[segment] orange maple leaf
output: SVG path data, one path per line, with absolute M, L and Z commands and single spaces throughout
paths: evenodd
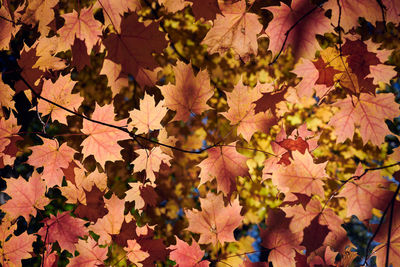
M 171 84 L 160 86 L 159 87 L 165 99 L 165 106 L 168 108 L 177 112 L 173 120 L 181 120 L 185 122 L 189 119 L 191 113 L 199 114 L 211 108 L 206 103 L 209 98 L 213 95 L 213 90 L 210 85 L 210 81 L 209 76 L 206 70 L 200 71 L 195 77 L 191 65 L 178 61 L 177 66 L 173 68 L 175 75 L 175 85 Z
M 98 246 L 97 242 L 90 236 L 89 236 L 87 240 L 80 239 L 76 245 L 76 249 L 79 253 L 79 255 L 71 259 L 70 260 L 69 266 L 77 267 L 82 266 L 98 266 L 102 265 L 107 258 L 108 249 L 107 247 L 103 248 Z
M 236 143 L 232 143 L 226 146 L 216 147 L 207 150 L 209 156 L 198 165 L 201 169 L 199 176 L 201 178 L 199 186 L 202 184 L 215 178 L 217 179 L 217 185 L 218 191 L 222 191 L 225 195 L 229 195 L 236 190 L 236 176 L 244 176 L 248 175 L 248 168 L 246 164 L 247 158 L 236 151 Z
M 10 221 L 2 221 L 0 224 L 0 262 L 4 267 L 13 266 L 22 266 L 21 259 L 32 258 L 31 252 L 33 252 L 33 248 L 32 243 L 36 240 L 36 236 L 32 235 L 28 235 L 27 232 L 23 232 L 22 234 L 17 236 L 13 234 L 17 227 L 17 223 L 11 225 Z
M 234 88 L 232 92 L 226 93 L 227 97 L 227 102 L 229 106 L 229 110 L 220 114 L 224 116 L 231 122 L 231 125 L 237 125 L 237 133 L 242 135 L 245 140 L 249 142 L 254 132 L 258 131 L 267 132 L 275 121 L 275 120 L 270 111 L 255 113 L 256 104 L 254 102 L 263 96 L 258 88 L 251 88 L 244 85 L 241 79 L 238 84 Z
M 102 33 L 101 29 L 102 27 L 101 23 L 94 18 L 92 8 L 82 8 L 78 14 L 74 9 L 72 13 L 61 15 L 65 20 L 64 26 L 59 29 L 58 32 L 60 36 L 59 39 L 59 45 L 57 49 L 59 51 L 63 51 L 71 49 L 71 47 L 74 43 L 76 37 L 77 38 L 85 42 L 87 50 L 87 54 L 90 55 L 92 49 L 100 39 Z
M 281 210 L 271 209 L 268 214 L 266 222 L 265 222 L 268 227 L 266 230 L 262 230 L 260 234 L 262 241 L 262 246 L 271 250 L 268 257 L 268 261 L 273 263 L 274 266 L 281 266 L 296 267 L 296 262 L 295 258 L 296 254 L 296 251 L 300 252 L 305 248 L 300 245 L 303 239 L 303 231 L 299 231 L 294 233 L 288 227 L 290 220 L 284 217 L 284 214 Z
M 150 256 L 150 254 L 149 253 L 142 250 L 140 244 L 138 244 L 136 240 L 127 240 L 127 241 L 128 246 L 123 248 L 127 253 L 127 258 L 128 258 L 130 262 L 134 263 L 135 265 L 139 267 L 144 266 L 140 262 L 144 260 Z
M 200 198 L 200 201 L 202 210 L 186 210 L 185 212 L 189 222 L 189 226 L 186 230 L 200 234 L 199 244 L 207 244 L 211 243 L 215 246 L 219 241 L 222 245 L 225 242 L 231 242 L 235 241 L 233 231 L 242 224 L 243 217 L 240 215 L 241 207 L 237 198 L 229 205 L 225 207 L 222 195 L 216 195 L 209 192 L 205 198 Z
M 28 181 L 21 177 L 17 179 L 6 179 L 7 188 L 3 191 L 11 197 L 7 202 L 0 207 L 0 209 L 7 213 L 7 215 L 14 219 L 18 218 L 19 216 L 23 216 L 28 223 L 30 220 L 30 215 L 36 216 L 37 212 L 37 209 L 42 209 L 51 201 L 45 195 L 46 190 L 46 186 L 42 179 L 40 174 L 35 171 Z
M 373 208 L 384 210 L 387 204 L 393 196 L 393 192 L 389 191 L 390 181 L 384 179 L 379 170 L 375 171 L 371 171 L 367 173 L 362 177 L 345 184 L 344 187 L 336 197 L 345 197 L 347 202 L 347 216 L 356 215 L 359 220 L 363 221 L 371 218 Z M 359 165 L 354 175 L 360 175 L 364 171 L 361 165 Z
M 132 121 L 128 126 L 130 131 L 132 131 L 133 127 L 137 128 L 136 134 L 148 133 L 152 130 L 157 130 L 162 128 L 161 121 L 167 112 L 167 108 L 163 107 L 164 101 L 162 100 L 155 106 L 155 98 L 147 94 L 146 93 L 142 101 L 140 99 L 139 110 L 130 111 L 130 117 Z
M 121 88 L 128 86 L 128 76 L 125 74 L 121 72 L 122 66 L 108 59 L 104 59 L 103 66 L 100 72 L 100 74 L 107 75 L 108 85 L 111 89 L 113 97 L 120 92 Z
M 136 0 L 127 1 L 125 0 L 97 0 L 95 4 L 94 3 L 94 8 L 103 8 L 103 13 L 105 24 L 105 26 L 112 25 L 119 34 L 121 31 L 121 21 L 125 12 L 131 11 L 135 11 L 141 7 L 140 1 Z
M 329 0 L 323 7 L 327 9 L 332 9 L 332 16 L 331 20 L 336 24 L 339 18 L 339 14 L 340 12 L 340 26 L 347 32 L 354 27 L 358 25 L 358 17 L 364 17 L 368 21 L 374 24 L 377 20 L 381 20 L 382 16 L 378 2 L 374 1 L 352 0 Z M 341 10 L 339 11 L 339 4 Z M 386 5 L 386 0 L 384 4 Z M 392 1 L 387 1 L 388 2 Z
M 66 144 L 68 143 L 64 143 L 60 146 L 56 139 L 52 139 L 42 138 L 43 144 L 41 145 L 31 147 L 32 153 L 27 162 L 28 163 L 36 167 L 45 167 L 41 175 L 42 179 L 44 179 L 47 187 L 52 187 L 56 185 L 61 186 L 62 181 L 64 174 L 62 168 L 66 169 L 69 165 L 69 164 L 73 159 L 73 155 L 77 152 Z
M 384 119 L 392 119 L 400 115 L 399 107 L 393 94 L 379 94 L 375 96 L 364 93 L 361 93 L 359 98 L 349 96 L 345 99 L 337 101 L 334 105 L 340 107 L 340 111 L 335 114 L 330 120 L 329 125 L 333 126 L 337 137 L 337 142 L 343 142 L 348 138 L 352 139 L 354 134 L 355 125 L 359 126 L 362 139 L 366 144 L 369 140 L 375 145 L 380 145 L 384 142 L 385 136 L 391 133 L 386 124 Z
M 115 235 L 120 233 L 121 226 L 124 221 L 124 214 L 125 202 L 123 199 L 119 199 L 114 193 L 109 200 L 104 198 L 105 206 L 109 212 L 105 216 L 97 220 L 97 221 L 94 225 L 90 225 L 89 229 L 94 232 L 100 236 L 98 243 L 102 245 L 107 244 L 111 242 L 111 235 Z
M 221 15 L 217 14 L 216 19 L 213 26 L 207 34 L 202 43 L 207 45 L 209 53 L 213 53 L 217 52 L 221 54 L 225 53 L 228 49 L 232 48 L 244 61 L 248 61 L 251 54 L 257 54 L 258 45 L 257 42 L 257 36 L 261 31 L 263 26 L 258 19 L 258 15 L 246 11 L 246 1 L 239 1 L 229 6 L 225 5 Z
M 70 75 L 60 76 L 54 84 L 51 80 L 44 80 L 41 96 L 71 110 L 77 110 L 83 101 L 83 97 L 78 94 L 72 94 L 72 90 L 77 81 L 72 81 Z M 52 119 L 64 124 L 67 125 L 67 121 L 66 117 L 72 115 L 72 114 L 68 112 L 41 99 L 38 99 L 38 110 L 44 115 L 51 114 Z
M 319 164 L 314 164 L 311 154 L 307 151 L 303 154 L 297 150 L 292 152 L 292 157 L 291 164 L 287 166 L 281 165 L 272 175 L 272 182 L 283 192 L 295 192 L 309 195 L 316 194 L 322 197 L 324 196 L 323 181 L 327 176 L 325 169 L 327 162 Z
M 156 178 L 154 172 L 159 172 L 161 163 L 164 163 L 170 166 L 170 162 L 169 162 L 172 158 L 168 155 L 162 152 L 161 147 L 155 147 L 151 149 L 153 150 L 141 149 L 135 150 L 135 154 L 136 153 L 140 155 L 131 163 L 134 164 L 134 172 L 139 172 L 145 169 L 146 173 L 146 177 L 151 181 L 149 182 L 154 183 Z
M 192 244 L 190 245 L 177 237 L 176 238 L 176 245 L 172 245 L 168 248 L 173 251 L 170 252 L 170 258 L 176 262 L 178 266 L 183 267 L 208 267 L 210 262 L 206 260 L 202 260 L 204 253 L 200 248 L 197 242 L 192 238 Z
M 82 143 L 82 152 L 85 157 L 93 154 L 98 164 L 99 162 L 104 169 L 106 161 L 111 161 L 122 160 L 122 157 L 120 153 L 121 148 L 116 141 L 118 141 L 130 138 L 129 134 L 120 130 L 86 120 L 83 120 L 83 127 L 81 131 L 88 136 Z M 127 118 L 116 122 L 114 119 L 114 108 L 112 104 L 102 106 L 98 106 L 96 102 L 96 106 L 91 118 L 98 121 L 111 124 L 117 126 L 127 126 Z

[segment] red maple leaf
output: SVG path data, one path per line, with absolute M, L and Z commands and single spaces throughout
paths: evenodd
M 78 242 L 79 237 L 82 237 L 89 234 L 88 229 L 84 225 L 86 221 L 71 216 L 69 211 L 65 211 L 56 215 L 56 216 L 50 214 L 50 218 L 43 219 L 42 223 L 44 223 L 44 227 L 39 230 L 38 233 L 42 238 L 45 244 L 50 243 L 58 242 L 62 250 L 65 249 L 72 253 L 76 250 L 75 244 Z
M 121 64 L 123 72 L 131 74 L 140 85 L 155 83 L 154 78 L 149 75 L 144 69 L 153 69 L 158 66 L 151 53 L 160 53 L 166 46 L 165 35 L 158 30 L 158 23 L 145 24 L 138 21 L 138 17 L 134 12 L 132 14 L 122 19 L 121 26 L 121 34 L 111 33 L 103 42 L 108 50 L 107 59 L 109 59 L 116 63 Z

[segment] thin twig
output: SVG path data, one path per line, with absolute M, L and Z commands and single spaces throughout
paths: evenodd
M 367 262 L 370 256 L 369 254 L 369 250 L 372 243 L 374 239 L 377 235 L 379 232 L 384 220 L 387 213 L 392 203 L 394 204 L 395 201 L 400 189 L 400 182 L 390 202 L 385 209 L 379 222 L 378 226 L 373 235 L 370 239 L 368 243 L 366 248 L 365 253 L 366 254 L 364 262 L 362 265 L 362 266 L 366 265 Z
M 388 231 L 387 238 L 386 258 L 385 263 L 385 267 L 388 267 L 389 265 L 389 260 L 390 246 L 391 234 L 393 218 L 393 215 L 395 203 L 393 202 L 391 202 L 391 207 L 389 221 Z M 400 187 L 400 183 L 398 187 L 399 189 Z M 394 194 L 396 196 L 398 192 Z
M 341 25 L 341 21 L 342 9 L 340 4 L 340 0 L 337 0 L 338 10 L 339 8 L 338 22 L 338 26 L 337 26 L 339 33 L 338 32 L 339 37 L 338 35 L 339 41 L 339 45 L 340 57 L 342 54 L 342 42 L 341 31 L 342 33 Z
M 321 8 L 322 4 L 323 4 L 328 0 L 325 0 L 321 5 L 317 5 L 302 16 L 285 32 L 285 38 L 280 50 L 274 59 L 269 65 L 273 65 L 277 61 L 284 49 L 290 33 L 301 21 L 313 13 L 316 9 Z
M 139 135 L 134 134 L 124 127 L 118 126 L 100 121 L 92 119 L 86 116 L 69 109 L 46 98 L 37 93 L 31 86 L 23 77 L 19 72 L 18 75 L 21 80 L 30 90 L 36 97 L 43 100 L 64 110 L 81 118 L 92 122 L 98 124 L 125 132 L 126 133 L 143 148 L 147 147 L 140 143 L 138 139 L 144 140 L 148 142 L 169 148 L 180 152 L 194 154 L 200 154 L 214 147 L 218 147 L 229 146 L 227 145 L 222 145 L 218 143 L 214 144 L 198 150 L 188 150 L 180 148 L 159 142 L 150 138 Z M 264 153 L 272 155 L 271 153 L 264 151 L 254 149 L 250 148 L 242 148 L 245 149 L 250 149 L 255 151 L 259 151 Z
M 380 170 L 400 165 L 400 162 L 398 162 L 393 164 L 379 167 L 369 168 L 364 169 L 364 171 L 362 174 L 358 175 L 351 176 L 351 177 L 343 181 L 341 181 L 342 183 L 331 195 L 327 201 L 325 203 L 321 211 L 322 212 L 323 212 L 327 205 L 339 192 L 347 183 L 353 180 L 358 180 L 360 179 L 368 173 L 368 172 L 376 170 Z
M 386 23 L 386 19 L 385 12 L 387 9 L 385 5 L 383 4 L 382 0 L 376 0 L 379 6 L 380 6 L 382 17 L 383 22 L 385 31 L 387 31 Z

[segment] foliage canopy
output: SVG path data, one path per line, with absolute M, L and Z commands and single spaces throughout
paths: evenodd
M 1 201 L 0 262 L 2 266 L 83 266 L 155 266 L 287 266 L 355 266 L 367 263 L 381 267 L 400 263 L 400 216 L 398 195 L 400 188 L 399 116 L 400 24 L 399 0 L 301 0 L 283 1 L 239 0 L 235 1 L 209 0 L 106 0 L 86 1 L 2 0 L 0 10 L 0 45 L 2 76 L 0 83 L 0 172 L 2 184 Z M 351 233 L 356 226 L 363 228 L 358 239 Z

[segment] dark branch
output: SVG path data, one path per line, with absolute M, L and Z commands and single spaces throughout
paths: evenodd
M 285 38 L 280 50 L 274 59 L 269 65 L 276 63 L 276 62 L 282 53 L 284 49 L 290 33 L 301 21 L 313 13 L 316 9 L 321 8 L 321 6 L 328 0 L 326 0 L 320 5 L 318 5 L 313 8 L 306 13 L 295 22 L 285 33 Z
M 367 245 L 365 254 L 366 254 L 364 262 L 362 265 L 365 266 L 369 258 L 369 250 L 373 241 L 379 232 L 389 208 L 392 205 L 394 205 L 396 198 L 400 190 L 400 183 L 399 183 L 395 192 L 390 202 L 385 209 L 379 222 L 378 226 L 373 235 L 370 239 Z M 391 228 L 391 224 L 390 223 L 389 228 Z

